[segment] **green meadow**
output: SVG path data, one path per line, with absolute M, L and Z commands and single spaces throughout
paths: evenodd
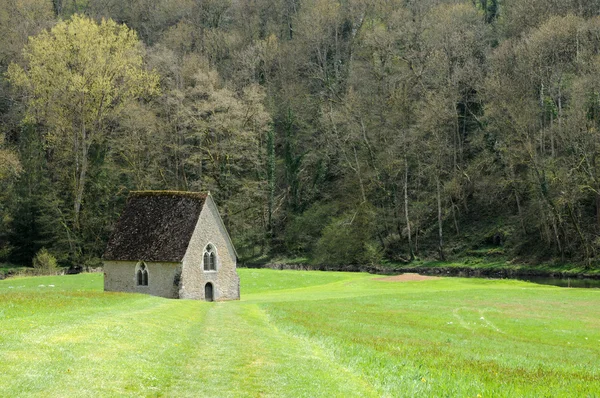
M 406 282 L 385 281 L 367 274 L 240 269 L 242 301 L 210 303 L 184 300 L 172 300 L 136 294 L 104 293 L 102 274 L 7 279 L 0 282 L 0 396 L 81 397 L 103 396 L 182 397 L 589 397 L 600 397 L 600 289 L 567 289 L 515 281 L 453 278 Z

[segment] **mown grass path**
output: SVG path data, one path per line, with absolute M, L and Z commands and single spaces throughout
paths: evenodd
M 529 396 L 600 397 L 600 290 L 562 289 L 512 281 L 445 279 L 417 282 L 384 282 L 365 274 L 254 270 L 241 270 L 243 300 L 236 302 L 210 303 L 165 299 L 141 295 L 102 292 L 101 274 L 0 280 L 0 396 L 88 397 L 93 396 L 236 397 L 332 397 Z

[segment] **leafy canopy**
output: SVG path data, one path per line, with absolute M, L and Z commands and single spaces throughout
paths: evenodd
M 25 91 L 27 106 L 26 122 L 41 122 L 57 132 L 68 132 L 72 130 L 91 129 L 97 130 L 110 112 L 116 110 L 130 99 L 158 91 L 158 75 L 143 69 L 143 58 L 144 50 L 134 31 L 109 19 L 98 23 L 84 16 L 74 15 L 71 19 L 57 24 L 49 31 L 44 31 L 38 35 L 30 38 L 23 51 L 26 67 L 22 67 L 13 63 L 9 66 L 8 75 L 9 81 L 15 86 Z

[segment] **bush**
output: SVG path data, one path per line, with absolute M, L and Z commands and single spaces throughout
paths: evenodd
M 353 212 L 349 212 L 338 218 L 334 218 L 324 230 L 322 235 L 317 244 L 317 261 L 322 264 L 337 265 L 375 264 L 379 262 L 382 254 L 375 240 L 375 212 L 369 205 L 362 205 L 359 209 Z
M 3 246 L 5 247 L 0 247 L 0 262 L 4 262 L 8 260 L 11 250 L 9 246 Z
M 85 260 L 83 264 L 83 268 L 87 271 L 91 271 L 95 269 L 101 268 L 103 267 L 103 263 L 101 258 L 97 257 L 93 257 Z
M 41 275 L 52 275 L 57 273 L 58 266 L 56 258 L 48 252 L 46 248 L 43 248 L 38 251 L 33 260 L 33 266 L 36 274 Z
M 285 243 L 287 252 L 296 255 L 312 255 L 316 245 L 324 229 L 330 221 L 336 210 L 335 206 L 331 204 L 316 203 L 300 215 L 293 217 L 287 225 L 285 232 Z

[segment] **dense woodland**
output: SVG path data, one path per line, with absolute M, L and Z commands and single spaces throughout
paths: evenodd
M 130 189 L 211 191 L 244 261 L 278 257 L 305 258 L 312 263 L 337 265 L 459 257 L 482 248 L 513 258 L 580 262 L 594 268 L 600 255 L 600 0 L 130 0 L 0 0 L 0 261 L 28 265 L 39 250 L 46 247 L 63 264 L 97 264 Z

